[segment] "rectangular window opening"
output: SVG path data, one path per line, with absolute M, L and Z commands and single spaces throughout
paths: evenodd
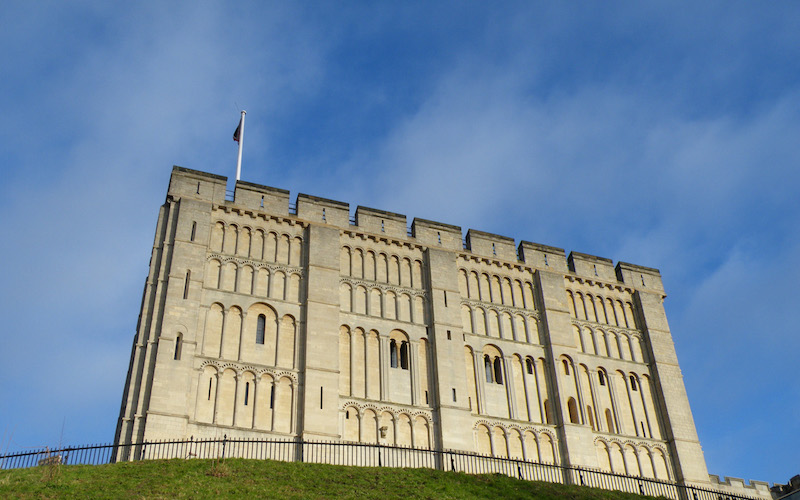
M 447 339 L 450 340 L 451 340 L 451 331 L 449 330 L 447 330 Z
M 213 382 L 213 378 L 210 378 L 209 380 L 208 395 L 207 399 L 210 401 L 211 397 L 212 386 Z
M 443 291 L 444 301 L 444 306 L 446 307 L 448 306 L 447 301 L 447 292 L 445 291 Z
M 274 407 L 275 387 L 274 388 L 274 384 L 271 388 L 269 409 L 273 409 Z
M 456 402 L 457 400 L 456 393 L 456 389 L 454 388 L 452 388 L 452 392 L 453 402 Z
M 320 387 L 320 409 L 323 409 L 323 387 Z
M 190 279 L 191 275 L 191 271 L 187 269 L 185 280 L 185 284 L 184 288 L 183 297 L 184 300 L 188 298 Z
M 248 381 L 245 386 L 244 403 L 245 406 L 247 406 L 249 402 L 249 390 L 250 384 Z
M 195 220 L 192 225 L 191 233 L 190 237 L 190 241 L 195 241 L 196 231 L 196 227 L 197 223 Z
M 428 404 L 429 404 L 429 397 L 427 389 L 425 392 L 425 403 Z

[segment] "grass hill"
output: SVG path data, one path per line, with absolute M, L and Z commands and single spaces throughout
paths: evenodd
M 298 498 L 325 499 L 330 498 L 387 499 L 480 499 L 641 500 L 648 497 L 584 487 L 518 480 L 500 475 L 484 475 L 478 476 L 424 469 L 368 468 L 239 459 L 215 460 L 185 459 L 130 462 L 96 466 L 67 466 L 55 465 L 13 470 L 0 470 L 0 498 L 101 498 L 118 499 L 137 498 L 190 499 L 213 498 L 269 498 L 292 499 Z

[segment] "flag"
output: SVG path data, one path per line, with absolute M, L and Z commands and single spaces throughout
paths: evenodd
M 242 121 L 240 118 L 240 122 L 235 130 L 234 134 L 233 135 L 233 140 L 237 142 L 237 143 L 240 142 L 240 134 L 242 125 L 241 121 Z

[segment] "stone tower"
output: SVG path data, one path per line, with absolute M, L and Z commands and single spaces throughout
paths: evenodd
M 288 191 L 239 181 L 231 198 L 226 195 L 226 177 L 174 167 L 165 204 L 161 207 L 116 435 L 117 444 L 193 437 L 279 437 L 370 442 L 420 448 L 453 449 L 587 467 L 703 485 L 709 480 L 663 306 L 665 294 L 658 270 L 559 249 L 473 230 L 463 240 L 461 227 L 416 218 L 409 227 L 405 215 L 358 206 L 351 219 L 349 204 L 299 193 L 293 206 Z

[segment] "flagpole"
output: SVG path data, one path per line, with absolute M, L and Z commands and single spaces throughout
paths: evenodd
M 239 131 L 238 144 L 238 154 L 236 174 L 236 180 L 239 181 L 241 173 L 242 151 L 244 136 L 244 128 L 246 111 L 242 110 L 241 113 L 241 118 Z

